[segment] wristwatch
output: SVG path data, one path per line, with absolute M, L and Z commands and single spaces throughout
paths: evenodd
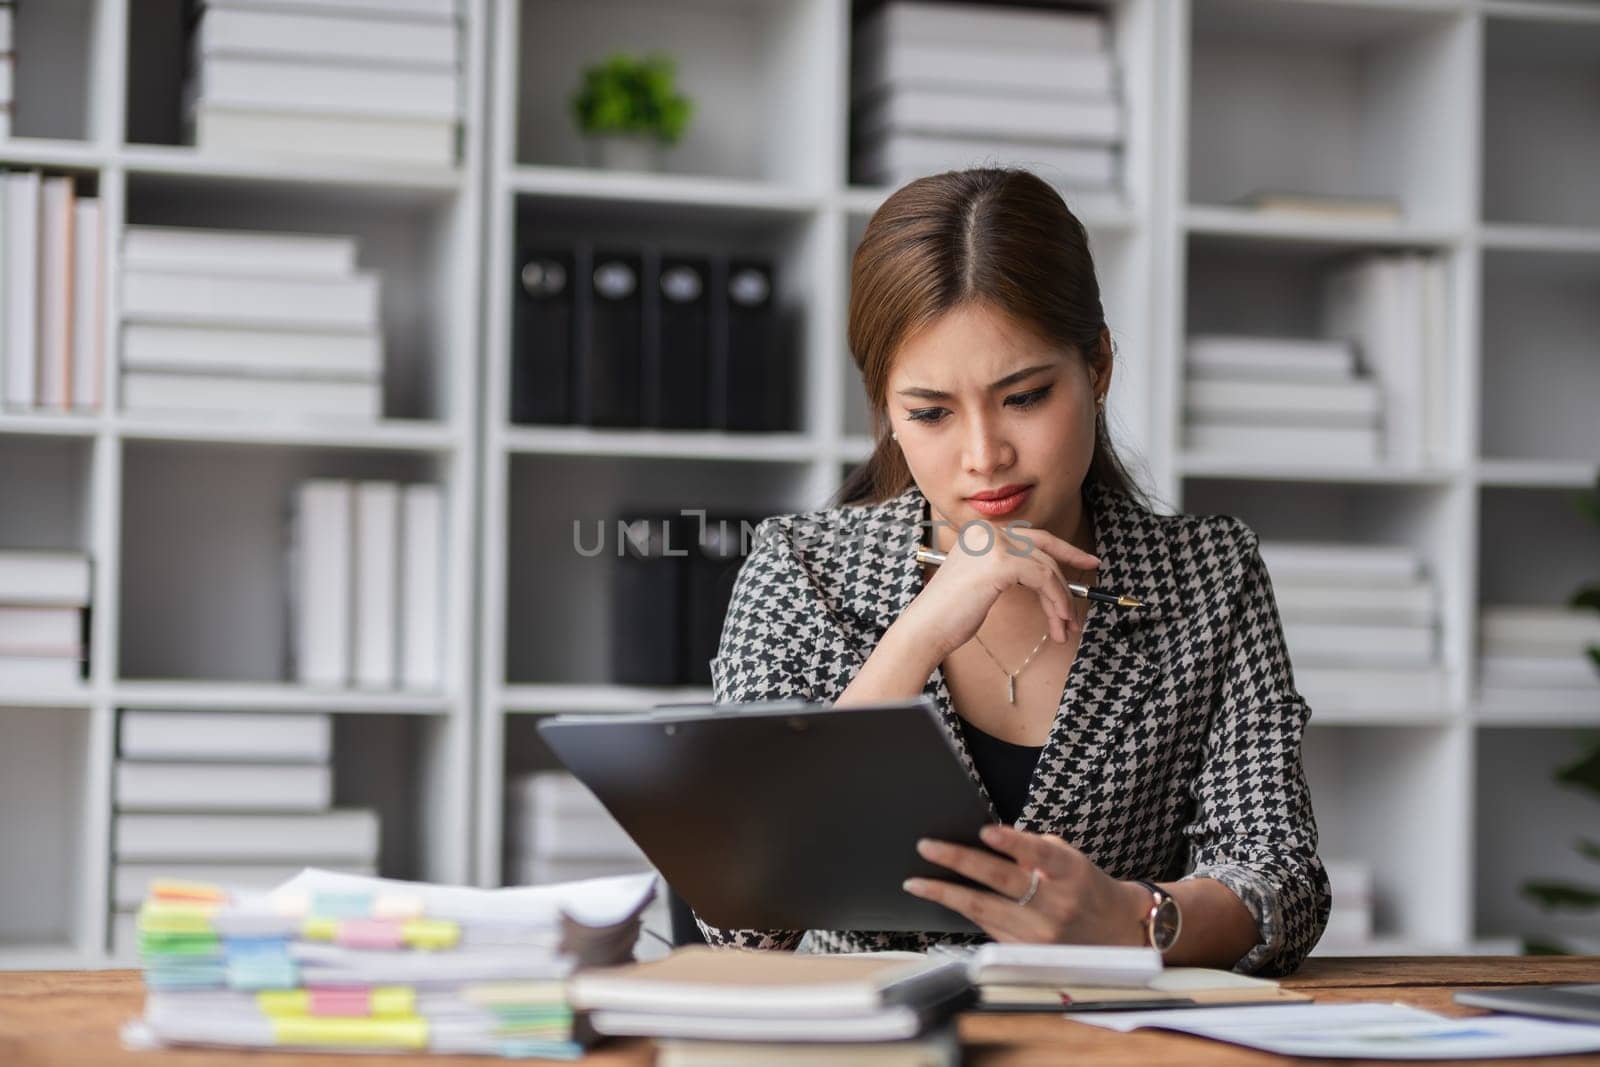
M 1182 924 L 1181 911 L 1176 898 L 1152 882 L 1136 878 L 1137 883 L 1147 889 L 1153 895 L 1153 901 L 1143 923 L 1150 946 L 1163 953 L 1172 948 L 1180 936 Z

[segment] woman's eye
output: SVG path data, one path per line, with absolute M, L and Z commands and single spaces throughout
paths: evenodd
M 1027 408 L 1033 406 L 1043 400 L 1049 393 L 1052 387 L 1047 386 L 1007 398 L 1007 402 L 1019 408 Z
M 908 417 L 914 421 L 929 423 L 935 423 L 941 420 L 945 413 L 944 409 L 936 408 L 918 409 L 908 412 Z

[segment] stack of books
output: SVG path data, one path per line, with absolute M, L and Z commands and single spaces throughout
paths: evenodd
M 290 651 L 289 676 L 308 687 L 437 690 L 443 685 L 442 655 L 444 538 L 443 494 L 439 485 L 317 479 L 302 483 L 294 494 L 288 547 Z
M 1372 463 L 1380 454 L 1381 392 L 1377 381 L 1359 374 L 1355 348 L 1350 342 L 1284 337 L 1197 335 L 1189 339 L 1186 356 L 1185 447 L 1191 454 L 1221 456 L 1272 456 L 1277 463 Z
M 1329 921 L 1316 947 L 1320 950 L 1338 952 L 1359 951 L 1371 945 L 1374 931 L 1373 912 L 1374 902 L 1372 865 L 1364 861 L 1324 859 L 1324 865 L 1330 882 L 1331 908 Z
M 87 624 L 91 577 L 88 557 L 81 553 L 34 550 L 0 550 L 0 690 L 13 692 L 67 689 L 81 685 L 87 661 Z
M 1487 701 L 1496 704 L 1530 704 L 1536 710 L 1600 708 L 1600 667 L 1589 650 L 1600 646 L 1600 613 L 1587 609 L 1535 605 L 1485 607 L 1480 617 L 1481 683 Z
M 240 889 L 263 890 L 278 885 L 307 865 L 320 864 L 355 873 L 374 873 L 379 859 L 379 816 L 371 809 L 334 809 L 331 715 L 316 713 L 263 713 L 124 710 L 120 715 L 114 786 L 117 843 L 113 871 L 113 946 L 119 955 L 131 955 L 137 942 L 134 913 L 158 879 L 223 883 Z
M 1444 676 L 1438 664 L 1438 595 L 1418 553 L 1408 547 L 1338 543 L 1261 541 L 1260 551 L 1270 573 L 1297 686 L 1312 708 L 1331 706 L 1346 710 L 1436 708 L 1444 701 Z
M 122 396 L 128 411 L 248 413 L 254 418 L 375 420 L 381 416 L 383 351 L 380 322 L 380 279 L 375 273 L 356 270 L 357 246 L 353 237 L 143 226 L 128 226 L 122 244 Z
M 184 119 L 188 141 L 206 152 L 353 159 L 396 164 L 451 166 L 458 157 L 458 132 L 465 94 L 462 64 L 462 28 L 454 0 L 201 0 L 190 43 L 189 69 L 184 94 Z
M 0 138 L 11 137 L 13 107 L 15 90 L 14 7 L 12 0 L 0 0 Z
M 650 862 L 600 802 L 574 775 L 561 771 L 539 771 L 513 778 L 507 785 L 507 847 L 510 870 L 517 884 L 538 885 L 651 871 Z
M 1381 459 L 1391 467 L 1412 469 L 1450 460 L 1450 422 L 1451 388 L 1447 266 L 1438 256 L 1409 253 L 1367 255 L 1328 274 L 1321 293 L 1322 335 L 1355 343 L 1364 367 L 1381 387 L 1383 440 Z
M 1118 184 L 1118 149 L 1125 131 L 1106 19 L 1102 14 L 988 5 L 891 0 L 857 26 L 853 49 L 853 88 L 855 181 L 896 186 L 923 175 L 975 165 L 1021 165 L 1065 189 L 1109 193 Z
M 3 175 L 4 196 L 0 200 L 0 407 L 15 410 L 97 410 L 101 404 L 103 368 L 103 320 L 101 211 L 99 199 L 78 196 L 73 177 L 44 175 L 36 171 L 9 171 Z
M 622 879 L 541 890 L 481 890 L 346 876 L 311 869 L 275 890 L 259 894 L 194 883 L 157 883 L 139 912 L 139 947 L 147 992 L 144 1015 L 123 1030 L 126 1043 L 143 1048 L 190 1044 L 334 1051 L 403 1051 L 576 1059 L 593 1036 L 567 1003 L 564 983 L 578 967 L 614 965 L 630 958 L 642 908 L 654 890 L 649 878 Z
M 588 1012 L 591 1025 L 603 1035 L 654 1037 L 662 1048 L 659 1062 L 676 1064 L 817 1062 L 919 1064 L 956 1064 L 960 1059 L 950 1023 L 952 1015 L 973 1003 L 973 995 L 963 962 L 908 954 L 837 955 L 781 953 L 701 947 L 680 948 L 664 959 L 579 973 L 568 985 L 573 1008 Z

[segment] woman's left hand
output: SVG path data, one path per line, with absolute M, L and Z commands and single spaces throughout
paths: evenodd
M 991 823 L 980 832 L 984 843 L 1003 855 L 945 842 L 925 839 L 917 844 L 920 856 L 992 889 L 993 893 L 939 880 L 914 878 L 906 881 L 905 890 L 962 914 L 996 941 L 1006 942 L 1147 945 L 1139 920 L 1141 903 L 1148 902 L 1148 893 L 1136 883 L 1120 882 L 1104 872 L 1076 848 L 1055 835 L 1039 834 Z M 1025 906 L 1018 903 L 1028 892 L 1034 869 L 1040 873 L 1037 887 Z

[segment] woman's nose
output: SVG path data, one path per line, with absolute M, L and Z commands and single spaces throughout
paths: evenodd
M 985 472 L 1010 465 L 1012 448 L 994 423 L 987 419 L 979 418 L 973 421 L 967 437 L 965 463 L 968 469 L 977 472 Z

